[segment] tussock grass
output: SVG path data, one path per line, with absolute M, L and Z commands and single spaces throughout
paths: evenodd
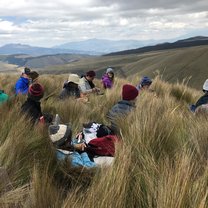
M 166 208 L 185 207 L 194 208 L 198 207 L 203 208 L 207 207 L 208 154 L 207 131 L 208 119 L 205 117 L 192 115 L 187 109 L 188 104 L 200 96 L 200 92 L 190 89 L 184 83 L 172 84 L 165 83 L 159 76 L 154 79 L 152 87 L 155 93 L 143 92 L 138 97 L 135 110 L 126 117 L 117 120 L 120 127 L 120 134 L 123 142 L 117 145 L 115 161 L 114 166 L 93 169 L 73 168 L 66 161 L 59 164 L 56 160 L 53 148 L 49 140 L 47 129 L 40 126 L 33 128 L 19 112 L 21 105 L 26 98 L 22 95 L 12 99 L 7 103 L 1 106 L 0 111 L 0 165 L 7 169 L 13 187 L 0 195 L 0 207 L 111 207 L 140 207 L 144 208 L 155 207 Z M 73 136 L 81 130 L 83 122 L 95 121 L 107 124 L 106 114 L 111 107 L 120 99 L 121 87 L 124 83 L 130 83 L 137 84 L 138 80 L 134 76 L 128 80 L 116 79 L 114 89 L 106 91 L 104 95 L 91 96 L 88 103 L 83 103 L 70 99 L 60 102 L 57 97 L 62 88 L 63 82 L 68 77 L 61 75 L 48 75 L 41 77 L 40 82 L 46 87 L 45 97 L 50 95 L 47 100 L 43 98 L 42 103 L 43 111 L 55 114 L 59 114 L 63 123 L 69 123 L 73 131 Z M 0 86 L 4 86 L 5 91 L 12 95 L 12 82 L 7 82 L 7 75 L 0 77 Z M 10 81 L 18 78 L 10 76 Z M 97 85 L 101 86 L 99 80 L 96 80 Z

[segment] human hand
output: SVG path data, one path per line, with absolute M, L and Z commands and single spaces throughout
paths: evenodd
M 74 148 L 77 150 L 84 151 L 85 147 L 86 147 L 85 143 L 82 143 L 78 144 L 74 144 Z

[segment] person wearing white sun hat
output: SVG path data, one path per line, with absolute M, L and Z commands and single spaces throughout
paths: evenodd
M 199 98 L 195 105 L 191 105 L 191 111 L 195 112 L 199 107 L 208 108 L 208 79 L 204 82 L 203 86 L 202 91 L 203 89 L 204 94 L 203 96 Z
M 78 87 L 79 82 L 80 78 L 77 74 L 69 74 L 68 81 L 64 83 L 63 89 L 60 94 L 59 97 L 61 99 L 65 99 L 71 97 L 80 98 L 80 91 Z

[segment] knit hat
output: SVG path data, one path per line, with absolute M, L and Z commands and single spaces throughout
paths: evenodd
M 204 82 L 203 89 L 203 90 L 208 91 L 208 79 Z
M 22 74 L 24 74 L 29 75 L 31 71 L 30 68 L 26 67 L 22 70 Z
M 146 86 L 146 85 L 150 86 L 152 83 L 152 81 L 149 77 L 145 76 L 141 79 L 140 84 L 142 86 Z
M 38 83 L 35 83 L 31 85 L 28 90 L 28 97 L 29 97 L 34 100 L 38 100 L 37 101 L 41 99 L 43 97 L 44 93 L 44 89 L 42 85 Z
M 79 76 L 76 74 L 69 74 L 68 81 L 68 82 L 72 82 L 76 84 L 79 84 L 79 80 L 80 80 Z
M 96 75 L 95 71 L 89 71 L 85 74 L 90 77 L 95 77 Z
M 33 80 L 31 81 L 35 81 L 39 76 L 39 74 L 35 71 L 31 71 L 29 74 L 29 77 Z
M 72 132 L 69 126 L 67 125 L 60 124 L 58 125 L 50 125 L 49 128 L 49 134 L 50 138 L 53 143 L 54 144 L 58 147 L 63 146 L 66 141 L 69 137 L 71 140 Z
M 106 73 L 113 73 L 113 70 L 110 66 L 108 69 L 107 67 Z
M 125 84 L 124 86 L 123 84 L 122 93 L 122 99 L 125 100 L 129 100 L 127 101 L 133 100 L 138 96 L 138 92 L 137 88 L 129 84 Z

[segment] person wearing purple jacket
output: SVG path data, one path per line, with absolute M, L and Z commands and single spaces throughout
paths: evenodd
M 103 85 L 104 89 L 108 89 L 112 88 L 114 80 L 114 73 L 112 68 L 107 68 L 106 73 L 102 76 L 102 80 L 101 81 Z

